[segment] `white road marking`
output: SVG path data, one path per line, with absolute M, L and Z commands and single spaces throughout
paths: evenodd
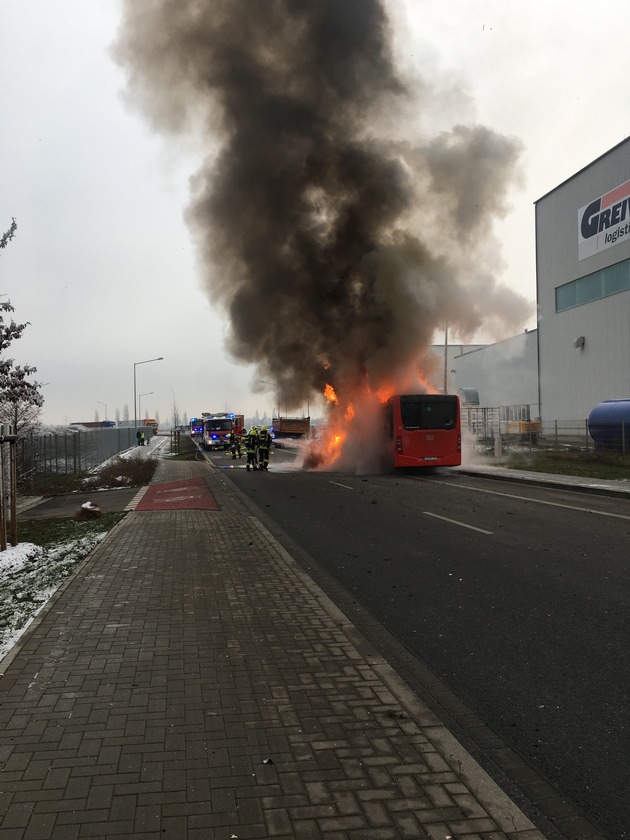
M 141 487 L 141 488 L 127 505 L 124 512 L 136 510 L 135 509 L 148 489 L 148 485 Z
M 491 531 L 467 524 L 457 520 L 452 519 L 433 513 L 427 511 L 423 511 L 424 514 L 447 522 L 479 532 L 484 534 L 491 535 L 494 533 Z
M 582 512 L 586 512 L 607 517 L 630 520 L 630 516 L 581 507 L 523 496 L 467 486 L 441 481 L 432 481 L 429 479 L 418 479 L 418 480 L 441 484 L 454 488 L 510 498 L 522 501 L 528 501 L 539 504 L 567 509 Z
M 346 489 L 353 490 L 354 488 L 350 486 L 338 482 L 332 481 L 328 482 L 335 485 Z

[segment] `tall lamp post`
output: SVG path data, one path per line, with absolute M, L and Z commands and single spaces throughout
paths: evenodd
M 134 363 L 134 428 L 137 428 L 137 424 L 138 420 L 137 416 L 136 381 L 136 370 L 137 366 L 144 364 L 161 360 L 165 357 L 157 357 L 155 358 L 141 361 Z
M 155 392 L 147 392 L 140 394 L 138 397 L 138 405 L 139 419 L 141 423 L 142 421 L 141 408 L 141 400 L 142 396 L 153 394 Z
M 280 403 L 280 385 L 278 381 L 276 384 L 276 390 L 277 406 L 278 418 L 281 414 Z M 263 384 L 272 385 L 271 381 L 260 379 L 259 382 Z
M 107 420 L 107 406 L 104 402 L 98 401 L 97 400 L 97 404 L 100 404 L 104 406 L 105 408 L 105 418 L 103 419 Z

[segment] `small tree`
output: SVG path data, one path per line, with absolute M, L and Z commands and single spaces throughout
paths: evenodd
M 37 430 L 41 423 L 41 406 L 32 402 L 29 399 L 4 402 L 0 402 L 0 422 L 11 425 L 15 428 L 18 437 L 24 437 L 27 433 Z
M 0 302 L 0 418 L 16 427 L 16 434 L 23 434 L 39 423 L 40 410 L 44 400 L 40 390 L 42 384 L 31 378 L 37 369 L 29 365 L 15 365 L 14 359 L 4 358 L 4 354 L 12 342 L 20 338 L 28 323 L 16 324 L 12 316 L 7 324 L 7 317 L 15 310 L 9 300 Z M 0 237 L 0 249 L 4 249 L 14 236 L 17 229 L 16 219 L 12 219 L 11 227 Z
M 174 389 L 172 389 L 172 393 L 173 397 L 171 419 L 170 417 L 171 427 L 174 429 L 178 428 L 180 424 L 180 417 L 178 405 Z

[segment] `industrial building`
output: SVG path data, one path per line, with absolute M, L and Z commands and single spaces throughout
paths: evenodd
M 503 419 L 541 419 L 544 433 L 560 430 L 561 434 L 585 434 L 586 421 L 592 409 L 604 400 L 630 399 L 630 139 L 626 139 L 535 202 L 536 259 L 538 319 L 537 329 L 471 352 L 465 352 L 453 359 L 456 385 L 463 397 L 476 389 L 481 407 L 497 409 Z
M 583 423 L 593 408 L 602 400 L 630 398 L 630 139 L 626 139 L 536 202 L 536 245 L 538 324 L 539 394 L 541 416 L 546 424 L 557 421 L 560 426 Z
M 536 329 L 525 332 L 490 345 L 470 349 L 466 348 L 453 359 L 455 378 L 459 386 L 458 391 L 469 430 L 484 437 L 492 436 L 507 429 L 507 423 L 525 423 L 539 418 L 538 393 L 537 336 Z

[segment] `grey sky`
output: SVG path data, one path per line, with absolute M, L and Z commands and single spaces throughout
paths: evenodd
M 18 235 L 0 257 L 0 289 L 14 304 L 16 320 L 32 324 L 11 350 L 17 362 L 36 365 L 45 396 L 44 421 L 54 423 L 92 419 L 128 406 L 133 417 L 133 363 L 163 355 L 165 360 L 138 367 L 138 393 L 154 392 L 142 398 L 142 408 L 166 421 L 175 399 L 182 413 L 230 409 L 248 414 L 276 407 L 275 389 L 252 395 L 252 369 L 231 363 L 223 350 L 224 318 L 202 291 L 193 246 L 183 220 L 190 176 L 198 169 L 199 154 L 193 142 L 164 143 L 120 100 L 125 77 L 106 52 L 116 35 L 119 12 L 117 0 L 0 0 L 0 102 L 4 125 L 0 137 L 0 230 L 5 230 L 16 216 Z M 524 186 L 511 194 L 512 212 L 494 231 L 503 244 L 504 284 L 533 300 L 535 293 L 534 228 L 533 201 L 625 137 L 630 84 L 622 65 L 630 8 L 624 3 L 532 0 L 525 5 L 498 0 L 441 4 L 408 0 L 395 6 L 396 21 L 405 20 L 398 39 L 399 61 L 439 81 L 440 94 L 418 119 L 434 130 L 460 122 L 479 122 L 523 141 Z

